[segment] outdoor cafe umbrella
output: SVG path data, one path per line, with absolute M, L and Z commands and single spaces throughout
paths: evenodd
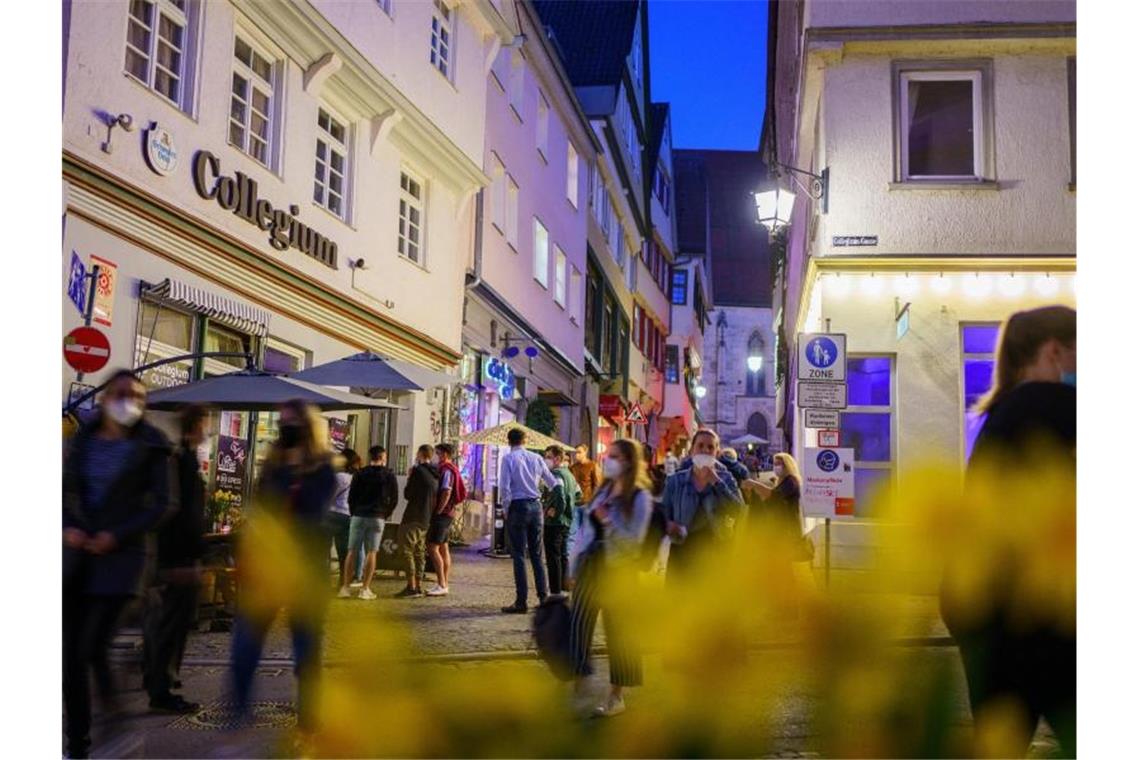
M 750 434 L 746 434 L 730 441 L 730 445 L 734 446 L 765 445 L 769 443 L 769 440 Z
M 390 403 L 255 369 L 246 369 L 151 392 L 148 396 L 147 405 L 149 409 L 164 411 L 176 410 L 188 404 L 207 404 L 225 409 L 247 411 L 273 411 L 282 403 L 292 400 L 299 400 L 311 404 L 324 411 L 333 411 L 370 408 L 400 408 Z
M 440 385 L 451 385 L 457 382 L 456 378 L 447 374 L 417 366 L 408 362 L 385 357 L 366 351 L 289 374 L 291 378 L 321 385 L 398 391 L 408 390 L 417 391 Z
M 519 429 L 526 433 L 526 449 L 544 449 L 550 446 L 557 446 L 564 449 L 568 449 L 572 447 L 543 434 L 515 421 L 511 421 L 494 427 L 476 431 L 461 437 L 460 441 L 466 443 L 488 445 L 509 446 L 508 435 L 512 429 Z

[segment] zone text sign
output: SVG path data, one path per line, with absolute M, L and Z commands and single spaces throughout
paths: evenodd
M 798 379 L 835 382 L 844 382 L 846 378 L 846 334 L 800 333 L 798 340 L 799 359 L 798 364 Z
M 800 408 L 809 409 L 823 409 L 838 410 L 847 408 L 847 387 L 846 383 L 802 381 L 798 382 L 796 402 Z

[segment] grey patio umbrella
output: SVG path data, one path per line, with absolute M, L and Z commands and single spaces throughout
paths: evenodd
M 444 373 L 420 367 L 408 362 L 389 358 L 367 351 L 292 373 L 288 377 L 299 380 L 324 385 L 396 391 L 408 390 L 417 391 L 437 386 L 454 384 L 458 379 Z
M 770 442 L 766 439 L 750 434 L 746 434 L 730 441 L 730 445 L 735 446 L 764 445 Z
M 148 394 L 147 407 L 158 411 L 175 410 L 192 403 L 207 404 L 230 410 L 253 411 L 272 411 L 281 403 L 292 400 L 305 401 L 324 411 L 330 411 L 372 408 L 400 408 L 391 403 L 325 387 L 312 383 L 262 371 L 246 369 L 155 391 Z

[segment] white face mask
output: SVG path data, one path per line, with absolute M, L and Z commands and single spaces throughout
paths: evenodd
M 619 477 L 625 470 L 625 463 L 613 458 L 607 458 L 603 463 L 603 475 L 608 479 L 613 479 Z
M 544 460 L 548 468 L 552 470 L 557 468 L 554 461 L 549 458 L 545 458 Z
M 783 467 L 778 465 L 773 468 L 774 473 L 778 478 L 783 476 L 785 472 Z
M 696 454 L 692 456 L 692 462 L 694 467 L 715 467 L 716 459 L 713 455 L 705 454 Z
M 121 426 L 127 428 L 131 427 L 139 421 L 143 415 L 143 407 L 130 399 L 116 399 L 109 402 L 105 407 L 105 411 L 109 418 Z

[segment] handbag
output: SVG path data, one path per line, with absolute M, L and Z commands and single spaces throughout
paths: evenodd
M 559 680 L 568 681 L 574 678 L 573 657 L 570 644 L 571 636 L 571 610 L 564 596 L 550 596 L 539 605 L 535 612 L 532 627 L 532 632 L 539 657 L 547 664 L 551 671 Z

